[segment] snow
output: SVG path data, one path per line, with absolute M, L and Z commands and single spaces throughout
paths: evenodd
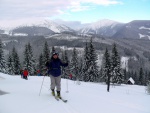
M 143 26 L 142 26 L 138 29 L 141 29 L 150 30 L 150 28 L 147 28 Z
M 128 70 L 128 63 L 129 57 L 122 56 L 121 59 L 121 68 L 126 69 L 127 72 Z
M 150 41 L 150 36 L 148 35 L 144 35 L 139 33 L 140 40 L 141 39 L 145 37 L 147 37 Z
M 124 85 L 112 87 L 111 85 L 110 89 L 110 93 L 106 91 L 107 86 L 105 84 L 95 83 L 83 82 L 82 81 L 80 85 L 77 85 L 75 81 L 68 80 L 68 85 L 69 85 L 68 89 L 69 93 L 66 93 L 67 88 L 66 86 L 67 80 L 63 79 L 62 80 L 62 89 L 61 93 L 63 98 L 68 99 L 68 103 L 64 103 L 61 101 L 56 101 L 52 96 L 49 89 L 50 79 L 49 77 L 45 77 L 44 80 L 43 89 L 42 87 L 41 95 L 39 97 L 39 93 L 41 85 L 43 78 L 43 76 L 39 77 L 37 76 L 29 77 L 29 80 L 24 80 L 23 78 L 22 80 L 20 76 L 12 76 L 0 73 L 0 90 L 9 93 L 4 95 L 0 95 L 0 113 L 150 113 L 150 109 L 149 105 L 150 101 L 150 95 L 145 94 L 145 87 L 143 86 L 131 85 Z
M 111 27 L 112 30 L 119 22 L 114 21 L 106 19 L 102 19 L 104 20 L 100 20 L 89 25 L 85 27 L 83 28 L 85 29 L 82 29 L 81 33 L 86 33 L 90 31 L 90 30 L 94 31 L 93 30 L 97 32 L 98 29 L 107 27 Z M 93 32 L 90 33 L 93 34 Z
M 14 33 L 13 36 L 28 36 L 28 34 L 22 33 Z
M 62 39 L 70 41 L 77 39 L 82 39 L 80 37 L 76 36 L 63 36 L 60 34 L 55 34 L 53 35 L 44 37 L 47 39 L 54 38 L 59 40 L 59 39 L 63 40 Z

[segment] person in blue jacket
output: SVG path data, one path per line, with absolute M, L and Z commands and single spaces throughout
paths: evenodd
M 55 96 L 55 86 L 57 89 L 57 97 L 61 98 L 60 92 L 61 90 L 61 66 L 67 67 L 68 65 L 68 63 L 64 63 L 59 59 L 58 54 L 59 53 L 53 53 L 53 54 L 50 61 L 46 63 L 46 65 L 48 69 L 48 74 L 50 74 L 51 81 L 51 85 L 50 86 L 52 91 L 52 95 Z

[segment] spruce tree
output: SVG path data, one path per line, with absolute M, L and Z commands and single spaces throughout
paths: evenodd
M 26 68 L 29 72 L 30 75 L 34 75 L 36 71 L 36 67 L 35 69 L 36 65 L 35 60 L 33 55 L 32 48 L 29 42 L 26 46 L 25 44 L 24 58 L 24 68 Z
M 103 59 L 103 68 L 102 77 L 105 81 L 107 84 L 109 80 L 108 77 L 110 76 L 111 72 L 111 67 L 110 56 L 107 48 L 106 47 L 105 53 Z
M 135 71 L 133 75 L 133 79 L 135 82 L 136 85 L 138 80 L 137 76 L 137 72 Z
M 50 52 L 47 41 L 46 41 L 44 45 L 43 54 L 43 58 L 45 63 L 50 60 Z
M 13 75 L 14 73 L 14 71 L 13 66 L 14 68 L 13 63 L 12 56 L 9 54 L 7 61 L 7 68 L 8 74 Z
M 103 69 L 102 75 L 102 79 L 103 77 L 107 85 L 107 90 L 109 93 L 110 85 L 111 71 L 111 65 L 110 56 L 107 48 L 106 47 L 105 53 L 103 59 L 103 63 L 104 63 L 103 67 L 102 71 Z
M 2 45 L 2 41 L 0 39 L 0 72 L 5 73 L 7 72 L 6 68 L 7 69 L 6 65 L 6 61 L 4 57 L 4 53 Z
M 72 57 L 70 64 L 70 69 L 71 73 L 75 76 L 75 78 L 79 80 L 79 66 L 77 52 L 75 47 L 74 46 Z
M 146 70 L 145 72 L 144 76 L 145 74 L 144 80 L 144 84 L 142 85 L 147 85 L 148 79 L 148 72 Z
M 55 54 L 55 47 L 53 46 L 51 52 L 51 56 L 54 52 Z
M 13 68 L 13 73 L 16 75 L 20 74 L 20 69 L 21 67 L 19 57 L 17 52 L 15 48 L 16 47 L 13 47 L 12 54 Z
M 46 70 L 45 69 L 45 63 L 43 58 L 43 54 L 41 53 L 39 57 L 38 69 L 39 69 L 42 75 L 44 75 Z
M 83 60 L 84 59 L 80 58 L 79 63 L 79 76 L 80 74 L 79 80 L 83 80 L 82 71 L 83 73 Z
M 33 55 L 32 45 L 31 47 L 30 43 L 28 43 L 28 47 L 29 55 L 30 63 L 30 67 L 29 71 L 31 75 L 34 75 L 36 71 L 36 60 Z
M 96 82 L 98 81 L 98 76 L 99 78 L 98 74 L 99 76 L 98 72 L 98 68 L 96 60 L 97 62 L 97 55 L 94 47 L 93 44 L 92 38 L 91 38 L 89 46 L 89 65 L 88 72 L 89 80 L 87 81 Z
M 124 78 L 124 82 L 126 83 L 128 79 L 127 74 L 127 73 L 126 69 L 123 70 Z
M 111 58 L 112 62 L 111 60 L 112 66 L 111 65 L 112 77 L 112 82 L 114 83 L 121 84 L 123 81 L 123 77 L 124 77 L 122 73 L 121 74 L 120 62 L 120 58 L 116 47 L 116 43 L 115 45 L 114 43 L 112 51 L 112 57 Z
M 70 76 L 67 76 L 71 73 L 70 72 L 69 66 L 65 67 L 62 67 L 62 77 L 64 78 L 68 78 Z M 62 59 L 61 57 L 62 61 L 62 62 L 66 63 L 66 61 L 69 65 L 69 58 L 68 60 L 67 50 L 64 50 L 62 53 Z
M 84 49 L 84 55 L 83 64 L 83 68 L 81 76 L 83 81 L 89 81 L 88 71 L 89 65 L 89 55 L 88 44 L 87 41 Z
M 144 85 L 144 75 L 143 68 L 140 68 L 139 74 L 139 78 L 138 83 L 140 85 Z

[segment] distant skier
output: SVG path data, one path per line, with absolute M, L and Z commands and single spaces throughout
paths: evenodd
M 37 76 L 41 76 L 40 70 L 37 70 Z
M 23 78 L 27 80 L 28 80 L 28 74 L 29 74 L 27 69 L 25 67 L 25 70 L 23 72 Z
M 23 78 L 23 70 L 21 68 L 20 71 L 21 78 Z
M 57 89 L 57 97 L 60 98 L 61 98 L 61 93 L 60 95 L 61 87 L 61 66 L 67 67 L 68 65 L 68 63 L 61 63 L 63 62 L 59 59 L 58 54 L 59 53 L 53 53 L 50 61 L 46 63 L 46 65 L 48 69 L 48 74 L 50 74 L 51 81 L 51 85 L 52 95 L 55 96 L 55 86 Z
M 71 79 L 72 81 L 72 76 L 73 78 L 72 74 L 69 74 L 70 81 Z

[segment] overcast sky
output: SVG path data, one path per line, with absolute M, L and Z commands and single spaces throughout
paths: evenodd
M 61 19 L 67 21 L 78 21 L 82 23 L 86 23 L 93 22 L 103 19 L 108 19 L 117 21 L 122 22 L 129 22 L 133 20 L 150 20 L 150 0 L 0 0 L 0 26 L 5 26 L 21 24 L 27 22 L 38 20 L 46 19 L 50 20 Z

